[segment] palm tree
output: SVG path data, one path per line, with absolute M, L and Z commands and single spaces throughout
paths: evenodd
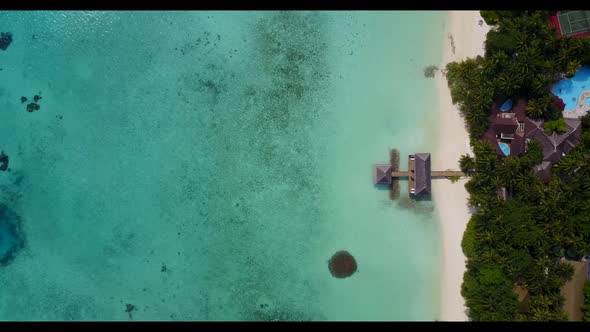
M 507 63 L 509 58 L 507 54 L 506 53 L 502 51 L 497 51 L 499 52 L 495 53 L 489 57 L 485 58 L 488 59 L 489 63 L 493 64 L 498 69 L 502 67 Z
M 518 89 L 517 84 L 516 84 L 514 79 L 507 73 L 509 72 L 504 71 L 498 76 L 497 83 L 499 89 L 501 93 L 508 96 L 513 95 Z
M 559 63 L 549 56 L 545 56 L 545 58 L 540 61 L 539 66 L 539 71 L 546 73 L 550 80 L 553 80 L 555 74 L 559 72 L 559 67 L 560 69 Z
M 495 250 L 487 248 L 489 249 L 484 249 L 481 254 L 480 259 L 482 263 L 493 263 L 495 264 L 500 258 L 500 256 Z
M 493 146 L 489 142 L 485 141 L 486 142 L 481 142 L 477 141 L 476 143 L 477 143 L 474 147 L 474 152 L 477 157 L 483 156 L 484 157 L 495 156 L 495 150 Z
M 577 58 L 580 56 L 584 49 L 584 42 L 582 39 L 576 38 L 572 38 L 569 42 L 569 47 L 568 51 L 569 51 L 571 55 Z
M 472 100 L 470 101 L 473 106 L 473 108 L 481 112 L 482 110 L 484 115 L 491 105 L 492 103 L 492 97 L 493 91 L 490 91 L 489 87 L 479 84 L 473 88 L 472 94 L 471 96 Z
M 553 169 L 560 173 L 569 173 L 574 171 L 580 167 L 584 166 L 587 162 L 585 156 L 581 150 L 577 149 L 566 156 L 560 161 L 557 164 L 553 165 Z
M 569 51 L 569 40 L 573 39 L 571 38 L 562 38 L 561 41 L 560 46 L 555 57 L 555 59 L 559 64 L 561 68 L 565 67 L 569 61 L 571 57 L 571 55 Z
M 566 70 L 566 75 L 569 77 L 573 77 L 580 68 L 581 67 L 581 63 L 578 59 L 574 59 L 568 63 Z
M 544 115 L 545 111 L 545 104 L 539 99 L 530 99 L 527 104 L 526 111 L 527 115 L 532 118 L 540 118 Z
M 475 163 L 475 159 L 469 155 L 465 154 L 460 157 L 459 164 L 461 171 L 468 175 L 472 175 L 475 171 L 476 164 Z
M 539 50 L 531 47 L 527 47 L 518 53 L 518 57 L 516 59 L 512 64 L 512 69 L 517 73 L 525 76 L 532 72 L 535 68 L 541 61 Z
M 545 279 L 543 274 L 543 270 L 539 270 L 539 269 L 535 267 L 531 267 L 529 270 L 525 271 L 525 276 L 529 291 L 533 293 L 537 293 L 543 290 L 545 286 Z
M 540 294 L 540 295 L 533 296 L 531 299 L 531 305 L 536 307 L 537 308 L 544 308 L 542 309 L 548 308 L 552 305 L 554 301 L 551 297 L 544 294 Z
M 547 92 L 548 89 L 551 82 L 551 78 L 548 76 L 542 73 L 537 73 L 534 77 L 532 82 L 532 86 L 533 92 L 539 96 L 542 95 Z
M 534 307 L 530 309 L 531 319 L 533 321 L 553 321 L 555 316 L 549 308 L 538 308 Z
M 534 196 L 534 195 L 531 183 L 534 179 L 535 175 L 529 170 L 531 169 L 526 169 L 526 170 L 517 174 L 515 181 L 515 186 L 519 191 L 522 196 L 528 198 L 528 199 L 524 201 L 530 201 Z
M 490 183 L 495 190 L 497 190 L 507 185 L 506 181 L 504 181 L 501 177 L 497 175 L 492 175 L 494 176 L 490 177 Z
M 475 168 L 480 172 L 482 182 L 488 182 L 492 179 L 497 176 L 494 172 L 495 167 L 495 163 L 491 158 L 487 157 L 484 157 L 476 159 L 476 163 L 477 167 Z
M 525 31 L 521 31 L 515 35 L 516 44 L 516 48 L 518 52 L 521 52 L 528 47 L 529 38 L 529 34 Z
M 469 206 L 475 207 L 479 208 L 485 201 L 478 196 L 473 194 L 468 197 L 467 202 Z
M 510 156 L 503 159 L 498 168 L 498 172 L 506 184 L 511 187 L 516 183 L 516 178 L 520 171 L 520 160 L 516 157 Z

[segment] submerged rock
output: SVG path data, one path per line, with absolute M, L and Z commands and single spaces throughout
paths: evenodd
M 5 151 L 1 151 L 0 154 L 0 171 L 6 171 L 8 170 L 9 158 L 4 152 Z
M 424 68 L 424 77 L 427 78 L 434 78 L 436 73 L 439 69 L 437 66 L 431 65 Z
M 26 108 L 27 112 L 31 112 L 36 111 L 40 109 L 40 105 L 37 105 L 39 104 L 32 102 L 34 103 L 29 103 Z
M 129 318 L 131 319 L 133 318 L 132 313 L 137 310 L 137 307 L 135 305 L 131 304 L 126 304 L 126 308 L 125 312 L 128 313 Z
M 0 204 L 0 266 L 4 266 L 10 263 L 14 259 L 16 255 L 25 245 L 25 240 L 20 225 L 20 218 L 14 211 L 4 204 Z
M 332 275 L 337 278 L 345 278 L 350 276 L 357 271 L 357 266 L 355 258 L 351 254 L 346 251 L 337 251 L 331 258 L 329 262 L 329 269 Z
M 38 95 L 35 95 L 33 98 L 34 102 L 37 103 L 40 99 L 41 101 L 42 97 Z
M 8 32 L 1 32 L 0 35 L 0 49 L 2 50 L 6 50 L 11 43 L 13 39 L 12 37 L 12 33 Z
M 23 95 L 20 99 L 21 103 L 24 103 L 28 101 L 28 98 L 24 96 Z

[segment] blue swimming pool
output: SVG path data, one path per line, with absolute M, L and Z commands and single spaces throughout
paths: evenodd
M 512 107 L 513 103 L 512 99 L 509 99 L 504 102 L 504 103 L 500 108 L 501 111 L 504 112 L 510 110 Z
M 552 90 L 553 94 L 561 98 L 565 104 L 565 110 L 573 110 L 579 102 L 578 99 L 581 93 L 590 89 L 590 67 L 584 65 L 576 74 L 575 76 L 570 79 L 562 80 L 555 85 Z M 590 105 L 589 97 L 587 98 L 585 104 Z
M 508 144 L 501 142 L 497 143 L 504 154 L 505 156 L 509 156 L 510 154 L 510 146 Z

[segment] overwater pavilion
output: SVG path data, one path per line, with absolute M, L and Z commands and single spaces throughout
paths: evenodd
M 388 164 L 375 164 L 373 171 L 373 184 L 392 184 L 395 178 L 408 178 L 408 193 L 412 196 L 427 196 L 432 194 L 431 183 L 432 178 L 448 178 L 454 176 L 465 176 L 461 171 L 445 170 L 447 171 L 431 171 L 431 153 L 415 153 L 408 156 L 408 171 L 392 171 L 392 165 Z

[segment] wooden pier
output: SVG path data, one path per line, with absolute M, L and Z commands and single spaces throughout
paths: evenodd
M 430 153 L 416 153 L 408 156 L 408 171 L 399 171 L 398 165 L 388 164 L 375 164 L 373 174 L 374 184 L 388 184 L 392 186 L 392 190 L 397 189 L 397 180 L 401 178 L 408 178 L 408 193 L 412 196 L 427 196 L 431 194 L 431 178 L 442 178 L 461 177 L 465 176 L 464 172 L 453 170 L 435 171 L 431 170 L 431 158 Z
M 462 177 L 466 175 L 464 173 L 460 171 L 447 170 L 445 171 L 431 171 L 431 177 L 434 178 L 446 178 L 456 176 Z M 406 171 L 398 171 L 396 172 L 392 172 L 392 174 L 391 174 L 393 178 L 407 178 L 410 176 L 410 172 Z

